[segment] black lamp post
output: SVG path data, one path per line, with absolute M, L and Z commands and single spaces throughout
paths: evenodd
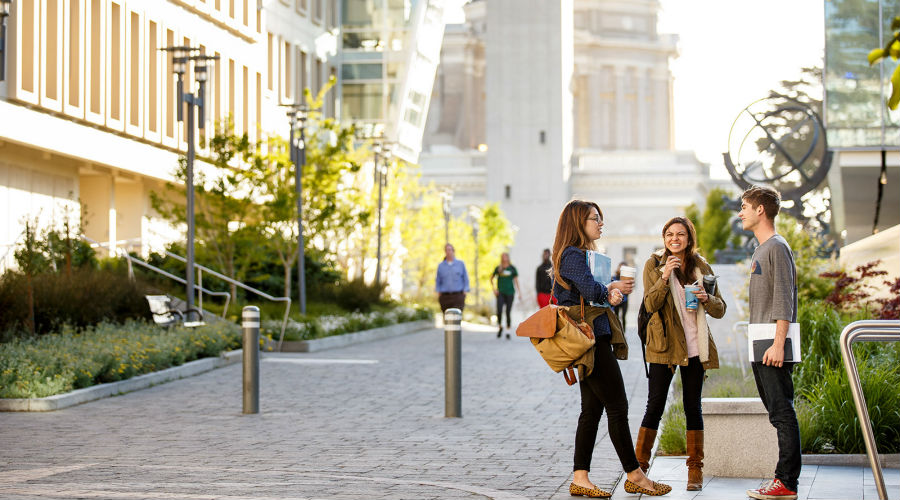
M 450 207 L 450 203 L 453 196 L 451 191 L 447 189 L 441 191 L 442 202 L 442 208 L 445 221 L 445 245 L 449 243 L 449 225 L 451 212 Z
M 216 56 L 205 56 L 199 49 L 185 46 L 176 46 L 160 49 L 172 52 L 173 71 L 177 76 L 177 92 L 178 96 L 177 119 L 180 123 L 184 121 L 184 105 L 188 104 L 187 117 L 186 195 L 187 242 L 186 247 L 186 306 L 185 317 L 188 318 L 192 311 L 195 291 L 194 280 L 194 235 L 195 231 L 194 202 L 194 182 L 193 165 L 195 158 L 195 141 L 194 136 L 195 119 L 194 106 L 197 108 L 197 125 L 201 131 L 205 129 L 205 84 L 208 78 L 208 62 L 219 58 Z M 193 63 L 195 79 L 199 83 L 197 93 L 184 93 L 183 80 L 187 65 Z
M 475 290 L 475 297 L 476 305 L 480 305 L 480 289 L 478 277 L 478 262 L 479 252 L 478 239 L 479 223 L 481 211 L 477 206 L 471 205 L 469 208 L 469 216 L 471 221 L 472 231 L 475 249 L 474 262 Z
M 301 315 L 306 313 L 305 259 L 304 238 L 302 219 L 302 172 L 306 162 L 305 125 L 309 110 L 306 105 L 298 104 L 286 104 L 289 109 L 287 114 L 290 122 L 290 158 L 295 167 L 295 179 L 297 211 L 298 241 L 298 273 L 297 277 L 299 298 L 298 302 Z M 299 131 L 299 138 L 295 141 L 295 135 Z
M 391 144 L 382 142 L 377 142 L 373 145 L 374 157 L 375 180 L 378 184 L 378 203 L 377 226 L 377 240 L 376 269 L 375 278 L 376 288 L 380 289 L 381 281 L 381 260 L 382 238 L 382 216 L 383 194 L 383 188 L 386 184 L 386 176 L 390 160 L 392 156 Z M 380 165 L 379 163 L 379 156 L 383 157 Z
M 0 0 L 0 81 L 5 81 L 6 51 L 6 20 L 9 15 L 11 7 L 11 0 Z

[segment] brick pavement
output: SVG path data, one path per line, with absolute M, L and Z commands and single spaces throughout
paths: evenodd
M 260 415 L 241 415 L 241 366 L 234 365 L 136 392 L 49 413 L 0 413 L 0 497 L 11 499 L 97 498 L 112 499 L 363 499 L 492 498 L 505 500 L 570 498 L 568 490 L 579 399 L 577 388 L 566 386 L 561 376 L 550 371 L 525 339 L 497 340 L 492 329 L 472 326 L 463 331 L 463 395 L 461 419 L 444 419 L 443 332 L 435 330 L 320 353 L 267 355 L 261 362 Z M 633 359 L 621 363 L 629 396 L 632 431 L 636 433 L 643 410 L 647 390 L 633 328 L 629 330 Z M 607 436 L 605 417 L 601 424 L 591 477 L 599 486 L 613 489 L 621 470 Z

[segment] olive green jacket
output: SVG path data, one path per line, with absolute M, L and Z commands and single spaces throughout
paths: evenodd
M 651 363 L 668 364 L 674 369 L 674 365 L 686 366 L 688 362 L 688 352 L 680 312 L 674 303 L 676 278 L 673 272 L 668 281 L 662 279 L 664 250 L 658 250 L 652 254 L 644 266 L 643 276 L 644 292 L 644 306 L 649 313 L 653 314 L 647 328 L 647 337 L 646 360 Z M 713 369 L 719 367 L 717 350 L 706 320 L 706 314 L 718 319 L 724 317 L 726 305 L 717 286 L 715 296 L 710 296 L 707 302 L 698 304 L 697 319 L 699 357 L 704 369 Z M 694 278 L 702 280 L 703 274 L 713 274 L 712 267 L 699 255 Z M 665 331 L 660 318 L 660 314 L 665 323 Z

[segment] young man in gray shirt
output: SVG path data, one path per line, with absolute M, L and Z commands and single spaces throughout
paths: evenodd
M 797 498 L 798 480 L 801 469 L 801 453 L 799 429 L 793 404 L 794 392 L 792 377 L 793 362 L 785 361 L 785 345 L 789 324 L 797 321 L 797 288 L 796 269 L 791 249 L 786 240 L 775 232 L 774 221 L 780 209 L 780 194 L 770 187 L 755 186 L 743 192 L 740 216 L 744 229 L 753 232 L 759 244 L 752 257 L 749 295 L 750 323 L 776 323 L 774 343 L 765 352 L 761 361 L 751 363 L 760 398 L 768 411 L 770 423 L 776 428 L 779 451 L 779 456 L 774 479 L 757 489 L 747 491 L 748 496 L 758 499 L 792 500 Z

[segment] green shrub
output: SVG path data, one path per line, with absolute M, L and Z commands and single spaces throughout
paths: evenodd
M 357 312 L 339 315 L 325 315 L 300 321 L 289 320 L 285 331 L 284 340 L 294 341 L 299 340 L 308 340 L 376 328 L 411 321 L 426 319 L 431 319 L 432 315 L 431 311 L 423 308 L 415 308 L 400 306 L 385 312 L 377 311 L 366 313 Z M 261 333 L 273 339 L 278 339 L 281 331 L 281 320 L 263 320 Z
M 340 306 L 349 311 L 358 311 L 365 312 L 370 311 L 373 305 L 383 303 L 381 298 L 386 284 L 382 283 L 380 287 L 373 284 L 367 284 L 362 278 L 358 278 L 351 281 L 324 287 L 331 290 L 325 294 L 330 294 Z
M 861 430 L 852 398 L 845 370 L 836 370 L 822 375 L 817 384 L 802 393 L 812 420 L 816 422 L 819 435 L 806 447 L 812 451 L 828 451 L 832 449 L 838 453 L 865 453 Z M 900 366 L 875 363 L 864 357 L 858 363 L 864 395 L 877 445 L 881 453 L 894 453 L 900 450 L 900 392 L 897 388 L 900 383 Z
M 128 279 L 126 275 L 114 271 L 93 269 L 86 267 L 72 270 L 71 274 L 63 273 L 44 273 L 35 275 L 32 279 L 34 293 L 35 333 L 39 335 L 51 332 L 66 324 L 76 327 L 84 327 L 105 321 L 120 322 L 130 319 L 151 317 L 141 285 Z M 3 313 L 0 317 L 0 331 L 5 332 L 2 341 L 7 341 L 14 336 L 25 334 L 27 330 L 25 326 L 28 314 L 27 299 L 27 277 L 19 273 L 7 272 L 0 279 L 0 309 Z
M 658 453 L 662 455 L 684 455 L 686 452 L 686 421 L 683 404 L 679 395 L 679 399 L 672 402 L 668 407 L 664 415 L 660 426 L 661 430 L 658 437 L 659 442 Z
M 236 325 L 222 322 L 191 329 L 181 328 L 163 329 L 151 323 L 131 321 L 121 325 L 106 323 L 81 330 L 65 326 L 57 333 L 0 344 L 0 398 L 25 398 L 44 397 L 98 384 L 116 381 L 182 364 L 196 359 L 218 355 L 222 351 L 237 347 L 240 342 L 240 330 Z

